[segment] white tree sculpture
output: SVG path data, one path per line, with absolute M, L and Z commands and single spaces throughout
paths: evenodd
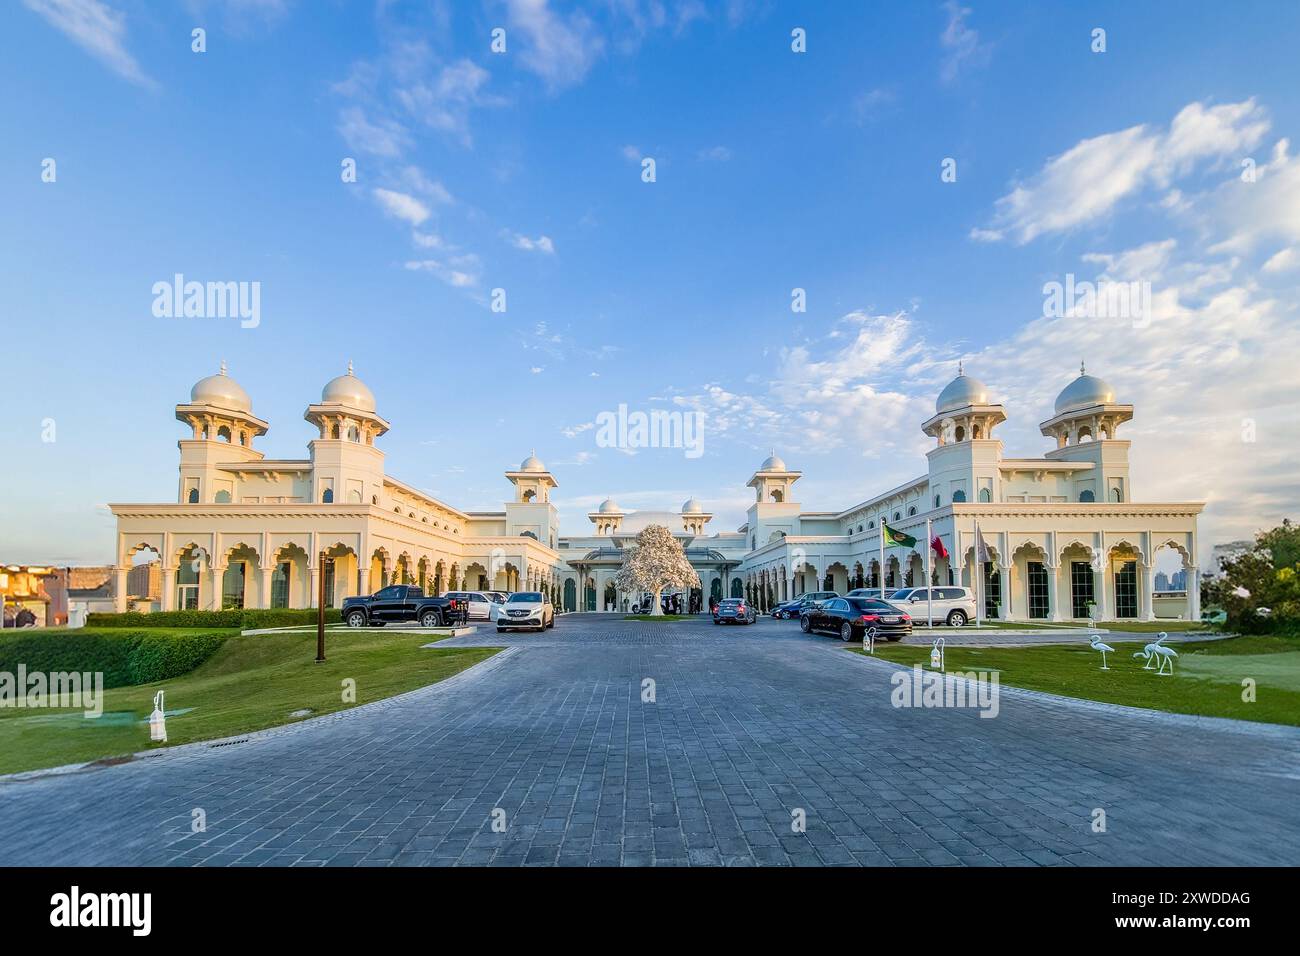
M 701 587 L 700 579 L 686 557 L 683 548 L 666 527 L 650 524 L 638 534 L 633 548 L 626 555 L 616 577 L 618 587 L 625 591 L 650 591 L 653 595 L 651 615 L 662 615 L 660 600 L 662 591 L 667 588 Z

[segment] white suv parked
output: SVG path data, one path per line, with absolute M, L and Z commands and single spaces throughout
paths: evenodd
M 930 620 L 944 623 L 954 627 L 961 627 L 976 617 L 976 600 L 970 588 L 951 586 L 941 586 L 928 589 L 924 587 L 902 589 L 893 593 L 886 601 L 911 615 L 914 622 L 926 622 L 927 607 L 931 608 Z

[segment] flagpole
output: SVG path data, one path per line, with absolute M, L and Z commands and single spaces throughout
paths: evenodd
M 885 520 L 882 516 L 880 528 L 879 568 L 878 581 L 881 592 L 880 599 L 884 601 L 886 596 L 885 583 L 885 531 L 886 525 Z
M 931 518 L 926 518 L 926 576 L 927 598 L 927 626 L 933 628 L 933 586 L 931 566 L 932 554 L 932 537 Z

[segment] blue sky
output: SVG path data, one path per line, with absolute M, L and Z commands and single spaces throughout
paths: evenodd
M 1130 426 L 1135 498 L 1208 501 L 1201 545 L 1249 533 L 1295 510 L 1300 205 L 1298 8 L 1286 3 L 968 3 L 822 4 L 653 2 L 313 3 L 273 0 L 149 3 L 127 0 L 25 0 L 0 7 L 5 105 L 0 116 L 0 271 L 9 408 L 0 435 L 8 452 L 0 524 L 5 561 L 107 561 L 114 527 L 103 503 L 175 499 L 175 405 L 224 359 L 272 430 L 260 443 L 270 457 L 301 457 L 313 432 L 301 413 L 352 359 L 393 428 L 382 441 L 390 473 L 469 511 L 499 507 L 510 491 L 501 474 L 535 448 L 556 474 L 564 530 L 586 531 L 585 513 L 608 494 L 628 508 L 675 507 L 694 494 L 716 513 L 714 529 L 736 528 L 751 497 L 743 482 L 772 447 L 805 473 L 799 496 L 807 509 L 840 509 L 924 472 L 921 424 L 959 359 L 1007 405 L 1006 454 L 1039 455 L 1050 447 L 1036 427 L 1083 360 L 1137 408 Z M 1150 282 L 1155 306 L 1149 324 L 1043 317 L 1043 285 L 1069 274 Z M 706 454 L 598 448 L 591 423 L 617 406 L 702 411 Z M 151 286 L 179 272 L 194 280 L 260 282 L 261 323 L 153 317 Z M 487 308 L 492 288 L 506 289 L 507 312 Z M 192 28 L 207 30 L 207 53 L 191 52 Z M 791 289 L 806 289 L 807 312 L 791 312 Z M 357 183 L 341 182 L 340 162 L 356 159 Z M 641 158 L 656 160 L 656 182 L 642 182 Z M 505 29 L 506 53 L 489 50 L 495 27 Z M 805 29 L 807 52 L 791 51 L 793 28 Z M 43 159 L 56 160 L 57 181 L 41 182 Z M 1090 50 L 1096 27 L 1106 30 L 1106 52 Z M 944 159 L 956 160 L 956 182 L 940 179 Z

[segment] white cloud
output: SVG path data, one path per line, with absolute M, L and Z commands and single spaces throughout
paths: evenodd
M 418 226 L 430 217 L 430 210 L 425 204 L 411 195 L 391 190 L 380 188 L 376 188 L 371 191 L 375 197 L 388 215 L 405 221 L 414 226 Z
M 993 223 L 987 228 L 972 232 L 972 239 L 989 240 L 1008 235 L 1022 245 L 1042 235 L 1064 232 L 1095 221 L 1111 213 L 1118 203 L 1148 186 L 1167 187 L 1174 177 L 1188 174 L 1198 163 L 1220 161 L 1258 144 L 1269 127 L 1261 109 L 1251 100 L 1209 108 L 1200 103 L 1191 103 L 1174 118 L 1167 133 L 1142 125 L 1085 139 L 1047 162 L 1039 172 L 997 201 Z M 1179 193 L 1174 202 L 1183 201 Z
M 987 44 L 981 44 L 978 31 L 966 25 L 966 19 L 972 11 L 951 0 L 942 5 L 949 16 L 940 37 L 940 44 L 946 52 L 942 60 L 940 71 L 940 79 L 946 83 L 953 83 L 962 71 L 970 67 L 981 66 L 988 62 L 989 50 Z
M 1300 256 L 1293 247 L 1281 250 L 1268 259 L 1261 268 L 1262 272 L 1268 274 L 1282 273 L 1300 267 Z
M 698 151 L 697 158 L 703 161 L 725 162 L 730 160 L 733 154 L 731 150 L 724 146 L 718 145 Z
M 144 74 L 138 63 L 125 47 L 127 31 L 125 14 L 98 0 L 24 0 L 25 5 L 123 78 L 144 87 L 154 87 L 154 81 Z
M 556 90 L 579 83 L 604 51 L 604 41 L 590 18 L 578 10 L 566 15 L 553 11 L 546 0 L 507 0 L 507 24 L 511 35 L 522 34 L 523 42 L 520 63 L 543 80 L 549 89 Z
M 341 110 L 338 129 L 347 144 L 354 150 L 386 158 L 398 158 L 411 144 L 411 138 L 408 130 L 398 122 L 382 117 L 372 122 L 360 106 L 352 106 Z
M 530 252 L 538 252 L 552 256 L 555 252 L 554 242 L 547 236 L 543 235 L 533 239 L 518 233 L 507 233 L 509 241 L 515 248 Z
M 455 288 L 467 289 L 476 287 L 480 281 L 481 271 L 481 263 L 478 257 L 472 254 L 448 257 L 444 260 L 428 259 L 407 261 L 404 266 L 407 270 L 426 272 L 434 275 L 446 284 Z

